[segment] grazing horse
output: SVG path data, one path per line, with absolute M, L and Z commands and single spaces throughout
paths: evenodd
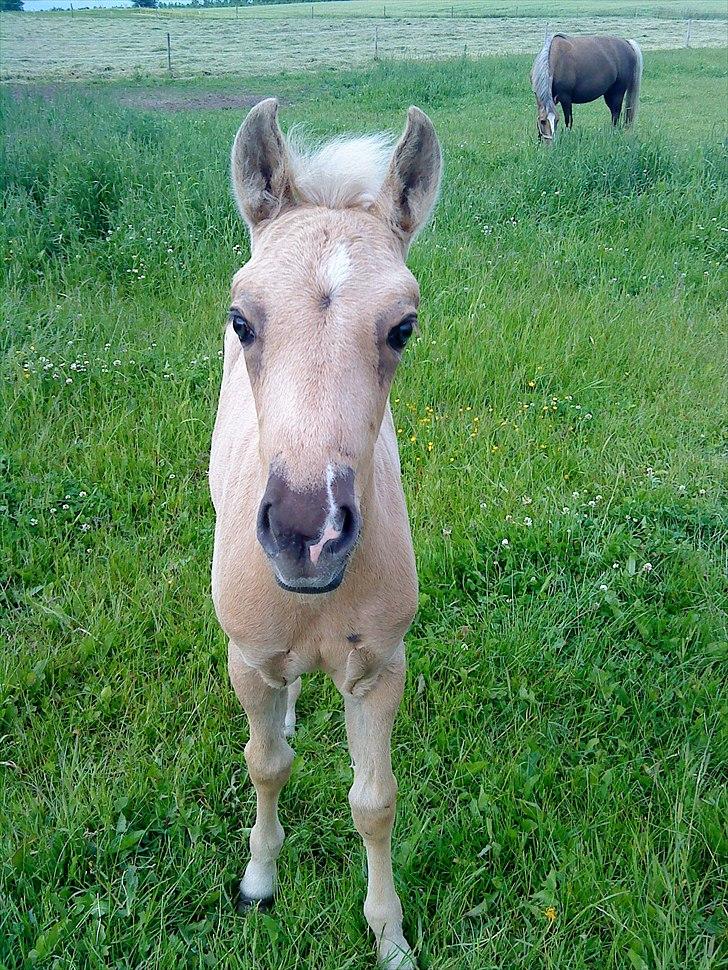
M 397 788 L 391 765 L 390 737 L 405 678 L 404 636 L 417 608 L 417 578 L 388 393 L 407 341 L 416 326 L 419 286 L 405 264 L 409 244 L 432 210 L 440 187 L 441 153 L 434 127 L 423 111 L 410 107 L 405 131 L 395 148 L 384 136 L 336 140 L 312 152 L 285 141 L 277 121 L 277 101 L 269 98 L 253 108 L 237 133 L 232 152 L 232 186 L 239 210 L 251 231 L 251 258 L 233 277 L 229 318 L 225 331 L 223 375 L 210 462 L 210 488 L 217 516 L 211 586 L 218 620 L 229 638 L 229 674 L 251 728 L 244 754 L 257 797 L 257 816 L 250 835 L 250 858 L 240 884 L 239 907 L 271 903 L 276 887 L 276 861 L 285 838 L 276 807 L 295 755 L 285 738 L 293 733 L 301 673 L 321 669 L 330 675 L 343 697 L 348 744 L 355 774 L 348 801 L 366 850 L 369 885 L 363 911 L 376 938 L 379 961 L 388 968 L 416 966 L 402 928 L 402 908 L 392 879 L 391 842 Z
M 555 139 L 557 123 L 556 103 L 562 105 L 566 127 L 571 128 L 573 122 L 572 105 L 591 102 L 602 96 L 610 110 L 614 127 L 618 124 L 626 95 L 626 125 L 631 125 L 636 118 L 642 74 L 643 62 L 641 50 L 635 41 L 607 36 L 584 36 L 568 37 L 562 33 L 548 37 L 534 62 L 531 74 L 531 84 L 536 97 L 538 112 L 537 126 L 539 139 L 551 143 Z

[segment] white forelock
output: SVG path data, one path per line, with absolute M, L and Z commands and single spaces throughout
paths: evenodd
M 299 133 L 295 130 L 287 137 L 295 185 L 301 201 L 336 209 L 357 207 L 368 208 L 375 200 L 382 186 L 389 164 L 393 149 L 394 141 L 389 135 L 379 134 L 357 137 L 343 137 L 332 140 L 318 147 L 307 147 Z

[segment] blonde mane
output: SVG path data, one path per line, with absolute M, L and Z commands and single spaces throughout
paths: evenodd
M 556 106 L 553 99 L 552 86 L 552 79 L 549 62 L 551 45 L 556 35 L 548 35 L 541 50 L 534 61 L 531 73 L 531 81 L 532 89 L 539 103 L 550 113 L 556 114 Z
M 337 209 L 358 207 L 367 208 L 374 202 L 383 184 L 396 140 L 388 134 L 375 134 L 364 136 L 342 136 L 318 146 L 307 145 L 301 131 L 294 129 L 287 138 L 293 178 L 297 192 L 302 202 Z

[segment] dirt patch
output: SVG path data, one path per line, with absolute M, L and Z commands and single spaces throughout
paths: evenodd
M 127 106 L 152 110 L 160 110 L 172 112 L 181 111 L 244 109 L 248 109 L 263 100 L 270 95 L 209 93 L 201 95 L 189 96 L 168 94 L 158 95 L 146 92 L 131 94 L 123 94 L 119 99 L 121 103 Z
M 10 97 L 15 101 L 19 101 L 28 96 L 38 97 L 47 102 L 54 100 L 58 95 L 61 89 L 61 85 L 53 83 L 51 84 L 14 84 L 8 85 L 6 89 L 9 93 Z

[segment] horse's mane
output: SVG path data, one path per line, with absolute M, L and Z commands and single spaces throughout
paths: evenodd
M 531 85 L 538 102 L 545 107 L 548 112 L 556 113 L 556 106 L 553 99 L 552 86 L 552 77 L 549 64 L 550 50 L 554 38 L 564 36 L 560 34 L 552 35 L 548 34 L 542 48 L 534 62 L 531 73 Z
M 296 191 L 303 202 L 339 209 L 361 206 L 366 209 L 375 200 L 382 186 L 393 151 L 394 139 L 388 134 L 376 134 L 365 136 L 346 136 L 337 138 L 318 146 L 309 145 L 300 129 L 294 129 L 287 138 Z

